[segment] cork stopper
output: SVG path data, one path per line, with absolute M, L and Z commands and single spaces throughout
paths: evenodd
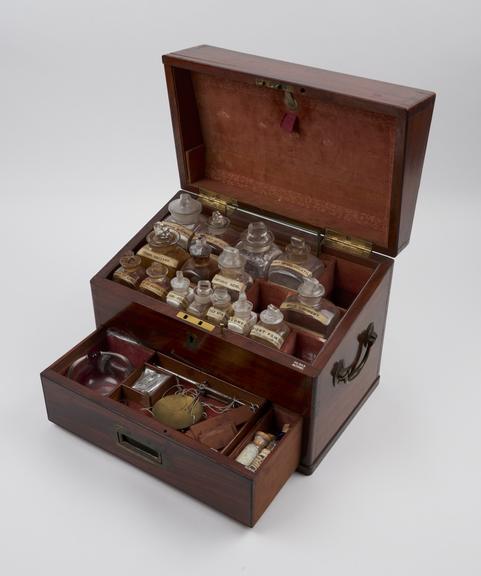
M 260 313 L 260 318 L 261 322 L 267 325 L 277 325 L 284 321 L 284 316 L 280 309 L 270 303 L 265 310 Z
M 238 299 L 232 306 L 234 312 L 234 316 L 238 317 L 245 320 L 249 320 L 253 307 L 253 303 L 248 300 L 246 294 L 244 290 L 239 293 Z
M 174 292 L 184 295 L 187 294 L 190 286 L 190 282 L 188 278 L 184 277 L 182 271 L 177 271 L 175 277 L 171 279 L 170 283 L 172 288 Z
M 195 224 L 198 220 L 200 214 L 202 210 L 202 206 L 201 202 L 195 199 L 190 195 L 186 193 L 181 193 L 179 197 L 169 203 L 168 208 L 170 213 L 175 221 L 181 224 Z

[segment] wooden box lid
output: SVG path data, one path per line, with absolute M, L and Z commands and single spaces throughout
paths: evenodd
M 240 202 L 322 230 L 330 229 L 347 236 L 357 237 L 370 242 L 375 251 L 395 256 L 408 243 L 410 235 L 435 97 L 434 93 L 206 46 L 198 46 L 163 56 L 182 188 L 196 192 L 202 189 L 235 199 Z

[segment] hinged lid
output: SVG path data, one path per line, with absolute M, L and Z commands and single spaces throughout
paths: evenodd
M 377 251 L 395 256 L 409 241 L 435 96 L 429 92 L 205 46 L 200 46 L 164 56 L 167 81 L 181 182 L 184 189 L 234 198 L 239 202 L 323 230 L 336 230 L 335 234 L 360 239 Z

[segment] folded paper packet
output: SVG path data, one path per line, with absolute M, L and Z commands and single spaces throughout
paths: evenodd
M 237 433 L 238 428 L 248 421 L 252 415 L 251 409 L 247 406 L 243 406 L 232 409 L 225 413 L 208 419 L 191 426 L 187 435 L 206 445 L 211 448 L 218 450 L 227 446 Z

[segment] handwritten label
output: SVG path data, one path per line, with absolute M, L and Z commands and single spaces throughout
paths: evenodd
M 218 309 L 213 306 L 211 306 L 208 310 L 206 316 L 207 319 L 216 324 L 220 323 L 225 319 L 226 315 L 226 311 Z
M 280 334 L 268 329 L 263 326 L 256 324 L 253 328 L 250 334 L 251 337 L 256 337 L 260 339 L 268 342 L 274 346 L 275 348 L 280 349 L 284 343 L 284 338 Z
M 181 294 L 172 291 L 168 293 L 166 298 L 166 302 L 172 305 L 176 308 L 185 308 L 188 304 L 188 302 L 185 296 Z
M 199 238 L 204 238 L 208 244 L 212 246 L 220 251 L 224 250 L 225 248 L 229 246 L 229 244 L 225 241 L 218 237 L 214 235 L 208 234 L 204 234 L 200 233 L 195 235 L 194 239 Z
M 166 299 L 165 298 L 168 292 L 166 288 L 157 282 L 150 278 L 145 278 L 142 282 L 139 289 L 150 292 L 162 299 Z
M 113 275 L 114 279 L 121 281 L 130 286 L 134 288 L 137 288 L 139 278 L 135 275 L 133 275 L 122 268 L 118 268 Z
M 248 329 L 248 322 L 245 320 L 241 318 L 235 316 L 231 318 L 230 318 L 228 322 L 228 328 L 235 332 L 242 333 L 246 333 Z
M 279 267 L 291 270 L 297 273 L 303 277 L 308 278 L 312 277 L 312 272 L 306 268 L 294 263 L 290 261 L 279 259 L 277 259 L 272 262 L 271 267 Z
M 217 274 L 212 280 L 212 286 L 215 288 L 219 287 L 223 287 L 233 291 L 240 292 L 245 289 L 245 284 L 237 280 L 232 279 L 227 277 L 220 274 Z
M 155 251 L 149 245 L 145 245 L 139 250 L 138 255 L 144 258 L 157 262 L 161 263 L 170 268 L 176 270 L 179 264 L 178 260 Z
M 322 309 L 324 310 L 319 311 L 312 308 L 299 302 L 283 302 L 280 307 L 281 310 L 291 310 L 299 312 L 311 317 L 326 326 L 328 326 L 334 317 L 334 313 L 328 310 Z
M 166 221 L 162 221 L 162 224 L 166 225 L 168 228 L 177 232 L 182 236 L 188 237 L 186 238 L 189 239 L 193 236 L 194 232 L 190 229 L 187 227 L 182 225 L 175 222 L 164 220 Z

